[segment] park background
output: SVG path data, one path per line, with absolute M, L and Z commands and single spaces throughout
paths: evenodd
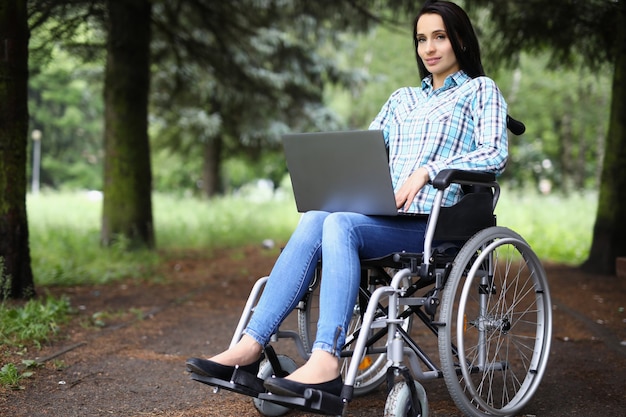
M 284 242 L 298 219 L 280 143 L 280 134 L 300 128 L 307 131 L 365 129 L 391 93 L 400 87 L 419 85 L 411 32 L 412 16 L 407 14 L 358 34 L 347 32 L 332 33 L 337 45 L 325 39 L 318 46 L 318 55 L 347 73 L 346 83 L 323 83 L 322 102 L 310 110 L 308 125 L 291 127 L 286 119 L 247 120 L 239 129 L 240 136 L 222 133 L 229 130 L 225 116 L 210 105 L 217 95 L 213 74 L 194 64 L 182 65 L 167 60 L 154 66 L 150 120 L 151 160 L 153 178 L 155 233 L 159 250 L 204 249 L 270 240 Z M 29 168 L 32 188 L 27 201 L 34 274 L 38 283 L 101 281 L 142 267 L 143 261 L 137 253 L 126 254 L 123 239 L 111 250 L 98 247 L 102 206 L 104 105 L 103 101 L 104 53 L 82 56 L 74 43 L 103 44 L 103 34 L 87 24 L 69 42 L 49 44 L 49 33 L 44 30 L 33 32 L 32 49 L 47 45 L 44 53 L 31 60 L 29 103 L 32 136 Z M 500 223 L 521 232 L 544 260 L 574 264 L 584 261 L 590 246 L 608 120 L 610 96 L 610 71 L 592 71 L 578 64 L 570 68 L 551 68 L 548 52 L 522 55 L 516 67 L 494 67 L 488 54 L 483 59 L 487 73 L 495 79 L 508 102 L 510 114 L 526 123 L 526 133 L 519 137 L 509 135 L 511 159 L 500 182 L 504 190 L 497 211 Z M 215 187 L 206 185 L 206 147 L 218 137 L 223 141 Z M 164 96 L 181 98 L 163 81 L 177 76 L 184 77 L 185 97 L 166 109 L 159 105 Z M 481 33 L 483 45 L 497 34 Z M 274 32 L 275 39 L 288 35 Z
M 267 97 L 219 83 L 215 71 L 188 56 L 190 50 L 167 43 L 167 30 L 156 36 L 151 50 L 156 58 L 150 68 L 149 131 L 156 249 L 138 250 L 122 237 L 106 248 L 101 245 L 102 195 L 105 152 L 103 143 L 104 127 L 105 31 L 96 21 L 84 20 L 63 37 L 56 37 L 68 21 L 65 15 L 54 16 L 31 33 L 29 68 L 29 145 L 27 209 L 33 274 L 38 292 L 44 295 L 46 286 L 105 283 L 124 278 L 159 279 L 154 273 L 160 263 L 185 251 L 208 255 L 221 248 L 257 244 L 280 246 L 285 242 L 298 220 L 279 140 L 281 134 L 290 131 L 365 129 L 390 94 L 399 87 L 419 84 L 412 39 L 412 14 L 384 9 L 376 11 L 386 18 L 377 24 L 345 23 L 345 32 L 330 26 L 325 30 L 313 21 L 297 22 L 311 27 L 311 39 L 294 39 L 296 33 L 275 28 L 260 29 L 246 48 L 251 56 L 235 57 L 248 77 L 262 79 L 271 90 Z M 497 209 L 498 223 L 520 232 L 544 261 L 576 265 L 584 261 L 589 253 L 609 116 L 611 70 L 609 66 L 587 67 L 581 55 L 567 66 L 555 65 L 550 49 L 521 54 L 508 64 L 488 46 L 499 38 L 480 9 L 475 14 L 488 75 L 495 79 L 509 104 L 511 114 L 526 123 L 526 133 L 519 137 L 510 136 L 511 158 L 501 182 L 503 193 Z M 271 56 L 280 45 L 302 45 L 314 41 L 309 62 L 322 67 L 308 80 L 301 80 L 297 68 L 289 72 L 262 58 Z M 46 342 L 57 326 L 46 323 L 36 336 L 10 329 L 15 313 L 2 320 L 4 345 L 18 352 L 25 344 Z M 70 309 L 62 300 L 47 300 L 51 308 Z M 288 87 L 296 83 L 300 97 L 289 97 Z M 220 142 L 217 164 L 210 146 Z M 24 311 L 7 304 L 2 312 Z M 310 88 L 316 91 L 300 102 Z M 156 14 L 167 10 L 155 7 Z

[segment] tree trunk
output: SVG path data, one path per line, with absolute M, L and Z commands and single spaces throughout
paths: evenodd
M 103 245 L 109 245 L 120 237 L 126 239 L 132 247 L 154 247 L 155 242 L 153 226 L 151 191 L 152 185 L 148 128 L 148 104 L 150 77 L 151 0 L 108 0 L 109 17 L 104 95 L 105 99 L 105 126 L 104 195 L 101 237 Z
M 203 156 L 202 189 L 204 196 L 209 198 L 219 194 L 222 192 L 220 170 L 221 172 L 221 162 L 222 140 L 221 136 L 217 135 L 203 145 Z
M 626 212 L 626 149 L 626 121 L 623 116 L 626 112 L 626 34 L 625 21 L 619 28 L 615 36 L 619 36 L 617 43 L 618 47 L 615 53 L 616 61 L 614 71 L 609 127 L 602 171 L 599 195 L 599 201 L 593 233 L 593 239 L 588 259 L 582 265 L 582 269 L 591 272 L 610 274 L 615 274 L 616 257 L 626 256 L 626 222 L 623 217 Z M 626 1 L 621 4 L 622 16 L 626 16 Z
M 29 32 L 27 22 L 27 13 L 26 0 L 0 0 L 0 285 L 0 298 L 28 298 L 34 296 L 35 292 L 31 265 L 26 204 L 26 193 L 27 185 L 26 172 L 28 129 L 27 85 L 28 81 L 28 46 Z

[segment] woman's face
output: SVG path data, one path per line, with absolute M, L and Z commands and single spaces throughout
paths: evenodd
M 433 13 L 429 13 L 421 16 L 418 20 L 416 30 L 416 38 L 418 42 L 418 55 L 423 62 L 426 68 L 433 76 L 433 86 L 437 88 L 441 87 L 447 76 L 461 70 L 455 55 L 441 16 Z

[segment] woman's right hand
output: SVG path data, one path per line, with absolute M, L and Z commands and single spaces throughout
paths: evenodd
M 417 194 L 428 182 L 430 178 L 428 172 L 425 167 L 420 167 L 410 175 L 406 181 L 396 193 L 395 196 L 397 208 L 403 211 L 407 211 L 412 203 Z

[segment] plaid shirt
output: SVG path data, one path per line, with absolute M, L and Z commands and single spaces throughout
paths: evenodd
M 507 105 L 494 81 L 486 77 L 469 78 L 462 70 L 447 77 L 442 88 L 433 91 L 430 77 L 423 79 L 421 88 L 413 87 L 401 88 L 392 94 L 370 126 L 371 130 L 382 130 L 389 153 L 389 163 L 394 189 L 398 190 L 410 175 L 421 166 L 427 168 L 431 180 L 442 170 L 448 168 L 492 172 L 499 174 L 504 170 L 508 155 L 507 130 L 506 123 Z M 416 213 L 430 213 L 436 190 L 429 183 L 417 195 L 408 211 Z M 449 206 L 457 202 L 462 193 L 458 185 L 453 185 L 444 194 L 444 205 Z

